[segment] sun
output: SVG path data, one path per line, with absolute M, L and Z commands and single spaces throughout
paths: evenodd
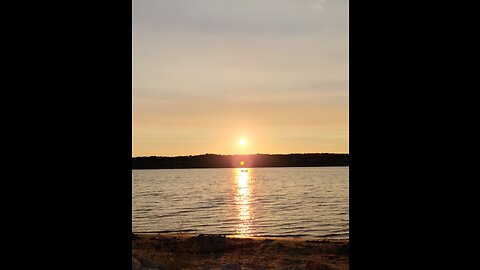
M 248 142 L 244 139 L 240 139 L 239 144 L 242 145 L 246 145 L 247 143 Z

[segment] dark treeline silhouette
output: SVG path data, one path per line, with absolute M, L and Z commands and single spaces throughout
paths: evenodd
M 265 154 L 243 155 L 225 155 L 209 154 L 190 156 L 164 157 L 160 156 L 140 157 L 132 157 L 132 169 L 161 169 L 184 168 L 216 168 L 255 167 L 305 167 L 328 166 L 349 166 L 349 154 L 317 153 L 308 153 L 306 154 Z M 242 160 L 244 164 L 241 165 Z

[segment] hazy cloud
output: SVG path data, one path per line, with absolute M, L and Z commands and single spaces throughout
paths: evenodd
M 312 141 L 328 141 L 329 148 L 312 148 L 311 151 L 331 151 L 344 152 L 348 147 L 348 63 L 347 0 L 175 0 L 133 0 L 132 80 L 133 155 L 194 153 L 188 149 L 204 149 L 197 144 L 215 145 L 219 147 L 206 150 L 210 152 L 227 153 L 234 148 L 221 149 L 221 143 L 229 140 L 239 132 L 251 132 L 264 144 L 257 143 L 258 152 L 274 151 L 277 142 L 282 144 L 281 151 L 304 151 L 308 144 L 300 140 L 307 138 Z M 316 147 L 326 147 L 327 144 L 318 143 Z M 195 134 L 202 134 L 201 143 Z

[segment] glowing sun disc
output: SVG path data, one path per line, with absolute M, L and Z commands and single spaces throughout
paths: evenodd
M 246 145 L 247 143 L 245 139 L 242 139 L 239 141 L 240 145 Z

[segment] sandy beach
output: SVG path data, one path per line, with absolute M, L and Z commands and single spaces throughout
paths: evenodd
M 340 270 L 349 269 L 349 240 L 318 240 L 298 238 L 240 238 L 218 235 L 169 234 L 143 233 L 132 235 L 132 270 L 148 269 L 169 270 L 191 269 L 206 270 L 212 269 L 229 270 L 271 269 L 280 270 Z

